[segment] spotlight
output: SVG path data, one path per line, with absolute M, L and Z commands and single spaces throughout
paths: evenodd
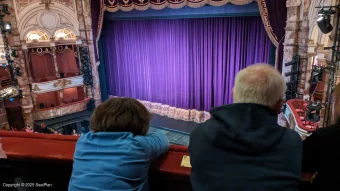
M 335 11 L 330 9 L 328 10 L 321 9 L 318 14 L 318 17 L 317 22 L 318 26 L 322 32 L 322 33 L 326 34 L 332 31 L 333 29 L 333 25 L 332 27 L 331 22 L 330 15 L 335 13 Z
M 11 98 L 9 99 L 11 103 L 12 102 L 14 101 L 14 98 Z
M 322 106 L 320 102 L 316 102 L 318 103 L 309 103 L 311 104 L 307 105 L 306 118 L 307 121 L 317 122 L 320 121 L 320 111 L 322 108 Z
M 11 24 L 9 23 L 4 23 L 4 27 L 5 31 L 10 33 L 11 31 Z
M 321 81 L 322 81 L 323 71 L 324 70 L 320 67 L 313 67 L 311 71 L 311 79 L 309 81 L 310 84 L 315 84 Z

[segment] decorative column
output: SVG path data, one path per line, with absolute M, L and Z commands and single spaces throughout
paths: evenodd
M 6 112 L 3 102 L 0 101 L 0 130 L 9 130 L 9 126 Z
M 23 41 L 25 40 L 21 41 L 22 45 L 22 49 L 24 54 L 25 62 L 26 72 L 28 75 L 29 84 L 30 83 L 32 83 L 32 76 L 30 66 L 30 62 L 28 54 L 28 49 L 25 41 Z
M 297 45 L 299 25 L 299 16 L 301 1 L 299 0 L 294 1 L 290 0 L 288 0 L 286 4 L 287 8 L 287 18 L 285 32 L 286 30 L 284 44 L 283 42 L 284 47 L 283 52 L 284 50 L 283 61 L 282 70 L 282 74 L 286 82 L 290 82 L 290 77 L 285 77 L 285 73 L 291 72 L 292 66 L 285 66 L 284 64 L 288 62 L 292 61 L 294 55 L 296 55 L 297 51 Z M 289 127 L 290 124 L 288 124 L 286 117 L 282 112 L 278 117 L 278 124 L 284 127 Z
M 85 98 L 89 97 L 87 95 L 87 90 L 86 86 L 83 86 L 84 95 L 84 99 Z
M 294 1 L 288 0 L 286 6 L 287 4 L 287 17 L 286 26 L 285 31 L 286 29 L 285 40 L 283 44 L 284 46 L 283 64 L 282 69 L 282 73 L 287 83 L 288 82 L 290 81 L 290 77 L 285 77 L 284 74 L 291 71 L 291 66 L 285 66 L 284 63 L 290 62 L 295 54 L 297 53 L 297 47 L 298 43 L 297 42 L 298 38 L 299 22 L 299 17 L 301 1 L 299 0 Z
M 76 39 L 76 49 L 79 62 L 79 68 L 80 74 L 83 74 L 81 69 L 82 67 L 82 63 L 80 58 L 80 54 L 79 47 L 81 46 L 82 42 L 79 36 L 77 36 Z
M 31 90 L 29 84 L 29 77 L 26 71 L 27 71 L 28 68 L 26 67 L 25 58 L 22 48 L 22 45 L 20 39 L 19 32 L 17 27 L 17 23 L 15 15 L 15 11 L 12 6 L 11 8 L 9 5 L 9 10 L 11 13 L 11 15 L 6 15 L 4 19 L 5 21 L 9 21 L 11 23 L 12 31 L 10 35 L 8 35 L 8 39 L 9 45 L 10 46 L 12 50 L 16 50 L 18 56 L 12 58 L 16 67 L 20 68 L 21 75 L 17 76 L 16 77 L 18 81 L 18 85 L 20 89 L 22 92 L 22 97 L 20 100 L 23 114 L 24 122 L 27 125 L 33 126 L 33 117 L 32 113 L 33 107 L 33 101 L 31 95 Z
M 308 45 L 309 41 L 308 37 L 309 31 L 309 27 L 308 12 L 309 8 L 308 7 L 306 12 L 306 6 L 309 7 L 309 5 L 306 5 L 306 0 L 304 3 L 304 10 L 303 14 L 302 19 L 299 23 L 300 29 L 298 32 L 298 50 L 297 52 L 299 56 L 300 54 L 299 76 L 298 87 L 298 93 L 300 96 L 300 98 L 304 98 L 303 97 L 305 90 L 306 83 L 308 83 L 307 77 L 306 72 L 307 74 L 308 60 Z
M 56 77 L 59 78 L 60 78 L 60 74 L 58 68 L 56 57 L 56 47 L 54 46 L 51 47 L 52 50 L 53 60 L 55 68 L 56 73 Z
M 80 32 L 80 36 L 84 45 L 89 47 L 89 50 L 91 62 L 92 75 L 93 81 L 93 86 L 92 84 L 93 91 L 87 90 L 89 96 L 93 94 L 94 99 L 95 101 L 96 106 L 97 105 L 101 103 L 101 96 L 100 85 L 98 69 L 98 65 L 95 60 L 95 52 L 94 45 L 95 41 L 93 39 L 92 23 L 91 14 L 91 10 L 90 1 L 88 0 L 76 0 L 77 11 L 80 28 L 79 30 Z M 87 87 L 90 88 L 92 87 Z
M 37 109 L 38 108 L 37 105 L 36 101 L 37 95 L 33 93 L 32 92 L 32 97 L 31 95 L 34 107 L 34 109 Z
M 58 91 L 59 95 L 59 104 L 62 105 L 64 104 L 63 95 L 63 90 L 60 90 Z

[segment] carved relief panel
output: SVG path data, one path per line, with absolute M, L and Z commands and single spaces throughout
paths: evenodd
M 72 30 L 76 36 L 79 36 L 79 23 L 75 9 L 75 4 L 73 0 L 51 0 L 47 1 L 27 0 L 16 0 L 16 12 L 18 24 L 18 28 L 20 35 L 20 40 L 25 40 L 27 34 L 34 30 L 39 30 L 43 31 L 47 34 L 52 38 L 59 29 L 64 29 L 66 28 Z

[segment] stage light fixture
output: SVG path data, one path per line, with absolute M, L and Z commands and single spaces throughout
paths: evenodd
M 322 81 L 323 72 L 323 68 L 315 66 L 315 67 L 312 68 L 311 73 L 311 79 L 309 81 L 310 84 L 315 84 L 321 81 Z
M 6 33 L 7 32 L 11 33 L 11 24 L 9 23 L 4 23 L 4 28 Z
M 317 122 L 320 121 L 320 112 L 322 108 L 322 104 L 319 102 L 315 102 L 317 103 L 309 103 L 311 104 L 307 105 L 306 118 L 307 121 Z
M 335 11 L 330 9 L 328 10 L 321 9 L 318 14 L 318 17 L 317 22 L 318 26 L 322 32 L 322 33 L 326 34 L 332 31 L 333 29 L 333 27 L 331 23 L 330 15 L 334 14 L 335 12 Z

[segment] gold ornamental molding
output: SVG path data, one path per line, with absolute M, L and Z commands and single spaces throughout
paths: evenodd
M 34 91 L 41 91 L 41 90 L 38 85 L 35 84 L 32 89 Z
M 53 87 L 57 88 L 58 87 L 64 88 L 65 86 L 73 84 L 72 83 L 72 81 L 70 80 L 64 79 L 60 79 L 62 80 L 59 80 L 53 84 Z
M 54 107 L 50 108 L 40 109 L 34 109 L 32 113 L 33 113 L 33 119 L 36 120 L 52 119 L 52 118 L 64 116 L 70 114 L 79 112 L 87 110 L 87 105 L 90 100 L 90 98 L 89 98 L 84 99 L 84 100 L 72 103 Z
M 78 76 L 76 76 L 67 78 L 59 79 L 45 82 L 33 83 L 32 84 L 32 92 L 35 94 L 39 94 L 49 92 L 56 91 L 64 89 L 69 88 L 80 86 L 84 86 L 83 80 L 84 80 L 82 75 Z

